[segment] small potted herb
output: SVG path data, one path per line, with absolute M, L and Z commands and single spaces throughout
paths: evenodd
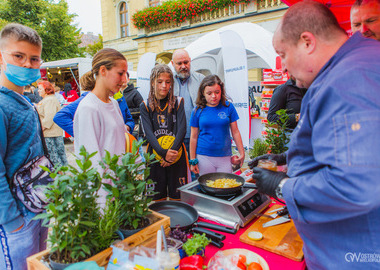
M 105 188 L 109 193 L 108 196 L 113 198 L 119 202 L 120 206 L 120 214 L 119 218 L 121 223 L 120 229 L 126 238 L 132 234 L 128 230 L 132 230 L 133 233 L 151 224 L 147 217 L 151 213 L 148 207 L 152 200 L 152 195 L 154 195 L 154 188 L 152 179 L 148 179 L 150 172 L 150 166 L 154 160 L 154 156 L 144 152 L 144 159 L 140 163 L 138 160 L 140 156 L 138 150 L 144 141 L 139 141 L 134 141 L 132 145 L 132 152 L 119 156 L 115 155 L 111 157 L 109 153 L 107 152 L 103 160 L 102 166 L 106 170 L 102 178 L 111 179 L 113 184 L 104 184 Z
M 188 255 L 186 256 L 199 255 L 203 256 L 205 247 L 211 242 L 211 240 L 207 238 L 205 234 L 199 234 L 195 233 L 192 238 L 190 238 L 184 243 L 182 247 L 185 252 Z
M 279 117 L 278 121 L 274 123 L 272 122 L 268 122 L 269 126 L 269 128 L 267 128 L 267 135 L 265 141 L 268 146 L 269 144 L 270 152 L 270 153 L 274 154 L 278 154 L 286 152 L 288 149 L 287 145 L 289 141 L 290 133 L 287 128 L 287 124 L 289 117 L 287 114 L 285 109 L 281 109 L 276 112 L 276 114 L 280 116 Z

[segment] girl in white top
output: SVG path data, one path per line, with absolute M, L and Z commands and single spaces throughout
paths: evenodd
M 86 77 L 80 81 L 86 84 L 81 87 L 85 89 L 93 89 L 79 104 L 74 117 L 74 145 L 76 155 L 79 155 L 81 145 L 83 145 L 89 153 L 98 152 L 92 159 L 92 164 L 97 167 L 99 172 L 102 173 L 102 169 L 99 165 L 99 163 L 105 155 L 105 150 L 109 151 L 112 157 L 115 154 L 120 155 L 125 153 L 125 145 L 126 141 L 125 136 L 126 130 L 121 112 L 117 102 L 111 97 L 119 91 L 121 87 L 126 81 L 127 61 L 121 53 L 113 49 L 106 48 L 99 51 L 94 57 L 92 63 L 92 70 L 83 75 Z M 102 189 L 98 192 L 100 196 L 99 203 L 102 207 L 105 205 L 105 199 L 107 192 Z M 111 184 L 111 180 L 106 179 L 102 181 Z

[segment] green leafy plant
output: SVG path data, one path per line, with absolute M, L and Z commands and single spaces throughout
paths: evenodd
M 197 15 L 225 8 L 229 6 L 234 6 L 241 3 L 249 3 L 253 0 L 220 0 L 216 1 L 206 0 L 170 0 L 164 2 L 159 6 L 146 8 L 137 12 L 132 16 L 132 20 L 135 26 L 139 29 L 146 28 L 150 28 L 161 24 L 167 22 L 181 23 L 187 19 L 193 18 Z
M 132 145 L 132 152 L 119 156 L 115 155 L 111 157 L 110 153 L 106 152 L 102 165 L 105 170 L 103 178 L 111 179 L 114 185 L 104 184 L 105 189 L 109 191 L 109 196 L 115 198 L 115 200 L 119 201 L 121 214 L 120 215 L 121 226 L 125 229 L 136 229 L 145 225 L 144 223 L 147 215 L 150 214 L 148 207 L 152 200 L 152 196 L 148 195 L 154 195 L 153 181 L 148 179 L 150 172 L 150 166 L 154 161 L 154 156 L 144 152 L 144 162 L 137 162 L 139 157 L 138 149 L 139 149 L 143 142 L 142 140 L 138 141 L 134 141 Z
M 192 238 L 190 238 L 184 243 L 182 247 L 188 256 L 194 255 L 201 251 L 212 241 L 205 236 L 204 232 L 202 235 L 200 234 L 195 233 Z
M 268 153 L 269 149 L 269 148 L 266 142 L 260 138 L 258 138 L 254 140 L 253 148 L 250 151 L 250 158 L 252 159 L 254 158 Z
M 96 153 L 88 154 L 83 146 L 80 149 L 80 158 L 75 159 L 79 169 L 70 165 L 58 167 L 54 173 L 50 172 L 45 166 L 44 170 L 49 171 L 54 181 L 48 188 L 45 195 L 50 201 L 45 212 L 38 215 L 35 219 L 43 219 L 43 225 L 51 228 L 48 238 L 51 248 L 51 252 L 54 256 L 54 260 L 61 263 L 74 263 L 82 260 L 90 256 L 93 250 L 97 250 L 99 245 L 96 239 L 92 237 L 92 233 L 97 230 L 98 222 L 101 218 L 99 206 L 96 201 L 98 197 L 98 191 L 101 185 L 101 178 L 95 167 L 92 167 L 91 159 Z
M 94 235 L 90 236 L 95 238 L 97 243 L 98 243 L 97 252 L 99 252 L 109 247 L 111 243 L 115 240 L 119 238 L 119 237 L 115 232 L 119 229 L 121 224 L 120 218 L 121 212 L 120 202 L 111 198 L 107 198 L 106 204 L 104 210 L 103 208 L 103 213 L 93 234 Z
M 270 150 L 271 153 L 275 154 L 279 154 L 284 152 L 289 148 L 285 145 L 287 145 L 290 139 L 289 138 L 290 134 L 287 130 L 287 124 L 289 117 L 285 109 L 281 109 L 276 112 L 276 114 L 280 116 L 279 117 L 278 121 L 274 123 L 272 122 L 268 122 L 269 127 L 266 129 L 267 133 L 265 141 L 268 146 L 269 146 Z

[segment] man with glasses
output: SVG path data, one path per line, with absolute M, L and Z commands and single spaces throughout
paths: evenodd
M 27 101 L 23 95 L 24 86 L 31 84 L 40 78 L 40 73 L 42 41 L 37 32 L 31 28 L 18 24 L 8 24 L 0 31 L 0 65 L 1 69 L 0 80 L 0 193 L 2 197 L 0 205 L 0 269 L 7 269 L 27 270 L 26 258 L 46 248 L 47 228 L 41 226 L 41 220 L 32 220 L 35 214 L 31 212 L 17 199 L 12 195 L 9 182 L 18 169 L 36 157 L 44 154 L 40 135 L 41 131 L 37 113 L 31 104 Z

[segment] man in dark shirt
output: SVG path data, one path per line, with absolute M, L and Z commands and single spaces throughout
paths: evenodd
M 302 99 L 306 92 L 307 88 L 299 88 L 296 84 L 295 80 L 289 79 L 286 83 L 275 88 L 273 95 L 271 99 L 267 119 L 270 122 L 276 122 L 280 119 L 276 112 L 281 109 L 286 109 L 286 113 L 288 114 L 289 118 L 287 124 L 287 128 L 294 129 L 297 125 L 299 119 Z
M 36 104 L 37 103 L 40 101 L 39 97 L 38 97 L 34 94 L 30 85 L 28 85 L 24 87 L 24 90 L 23 95 L 29 98 L 31 102 Z

